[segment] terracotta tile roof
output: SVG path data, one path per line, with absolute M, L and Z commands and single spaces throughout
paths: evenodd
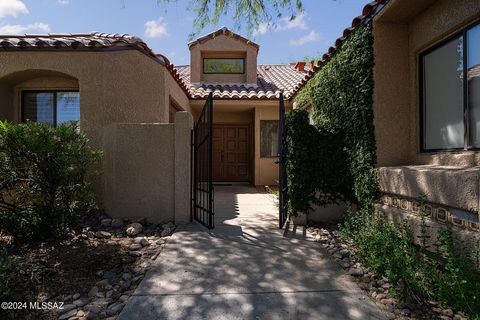
M 258 51 L 260 46 L 259 45 L 244 37 L 230 30 L 226 27 L 225 26 L 217 30 L 206 35 L 200 37 L 188 43 L 189 48 L 194 45 L 204 43 L 220 35 L 225 35 L 244 42 L 256 48 L 257 52 Z
M 31 34 L 27 35 L 0 35 L 0 48 L 5 50 L 12 49 L 32 49 L 36 48 L 43 49 L 47 48 L 58 49 L 64 48 L 79 49 L 87 48 L 92 49 L 98 49 L 110 47 L 117 47 L 128 46 L 137 48 L 143 50 L 153 56 L 156 56 L 143 40 L 137 37 L 125 34 L 89 33 L 91 34 L 44 34 L 35 35 Z
M 213 92 L 213 97 L 219 99 L 278 99 L 280 93 L 283 92 L 286 99 L 289 99 L 296 85 L 303 80 L 310 70 L 309 68 L 305 68 L 305 72 L 297 71 L 293 64 L 277 64 L 273 65 L 257 65 L 257 81 L 256 85 L 240 84 L 192 84 L 190 81 L 190 66 L 179 66 L 175 67 L 178 71 L 183 81 L 187 86 L 190 94 L 190 98 L 195 99 L 203 99 L 207 97 L 209 92 Z
M 47 34 L 31 35 L 0 35 L 0 51 L 11 51 L 18 50 L 22 51 L 37 50 L 56 50 L 91 51 L 114 50 L 135 49 L 145 54 L 166 67 L 182 89 L 187 95 L 189 94 L 186 86 L 179 75 L 177 71 L 166 57 L 160 54 L 155 53 L 141 38 L 126 34 L 111 34 L 94 32 L 87 34 Z
M 335 42 L 333 46 L 331 46 L 314 67 L 309 71 L 304 80 L 301 81 L 294 89 L 290 97 L 293 98 L 300 90 L 310 78 L 312 78 L 315 73 L 333 57 L 336 51 L 355 29 L 367 21 L 369 21 L 375 14 L 379 12 L 389 0 L 375 0 L 365 5 L 362 11 L 362 15 L 355 17 L 352 21 L 351 27 L 346 28 L 343 32 L 342 36 L 338 38 Z
M 110 34 L 102 33 L 80 34 L 17 35 L 0 35 L 0 50 L 110 50 L 130 48 L 136 49 L 151 57 L 166 67 L 188 97 L 195 99 L 201 99 L 207 96 L 209 91 L 213 91 L 215 98 L 226 99 L 277 99 L 282 90 L 286 99 L 292 99 L 309 79 L 334 55 L 336 50 L 358 26 L 367 21 L 390 0 L 376 0 L 363 7 L 362 15 L 353 19 L 351 27 L 345 29 L 342 36 L 335 41 L 335 45 L 329 48 L 318 63 L 310 68 L 306 67 L 304 71 L 297 71 L 294 66 L 289 64 L 281 65 L 259 65 L 257 69 L 257 86 L 250 86 L 246 84 L 209 84 L 197 85 L 190 83 L 190 66 L 184 66 L 174 67 L 166 57 L 151 50 L 146 43 L 137 37 L 125 34 Z M 224 34 L 248 43 L 258 49 L 258 45 L 224 27 L 218 30 L 189 43 L 189 46 L 204 42 L 219 35 Z

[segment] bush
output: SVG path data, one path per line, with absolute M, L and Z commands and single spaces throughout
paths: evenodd
M 100 153 L 88 146 L 88 140 L 84 134 L 79 132 L 77 124 L 73 123 L 55 128 L 43 124 L 31 123 L 13 125 L 5 122 L 0 122 L 0 230 L 18 238 L 44 238 L 63 234 L 71 219 L 78 211 L 91 209 L 94 205 L 94 198 L 88 178 L 88 172 L 100 158 Z
M 427 253 L 424 240 L 424 235 L 420 235 L 420 246 L 415 245 L 413 233 L 407 222 L 399 229 L 387 221 L 384 214 L 380 212 L 373 214 L 366 211 L 352 213 L 348 213 L 345 220 L 341 226 L 341 235 L 346 239 L 353 239 L 355 243 L 355 255 L 377 275 L 386 277 L 393 283 L 403 288 L 402 297 L 421 302 L 432 300 L 439 301 L 458 310 L 464 311 L 472 315 L 480 315 L 480 275 L 475 263 L 475 253 L 465 249 L 463 243 L 454 239 L 450 231 L 446 229 L 441 230 L 436 241 L 438 249 L 436 253 Z

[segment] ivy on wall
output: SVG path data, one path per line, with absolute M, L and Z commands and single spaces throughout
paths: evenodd
M 356 203 L 363 207 L 369 207 L 379 194 L 376 167 L 376 153 L 373 120 L 373 44 L 372 25 L 369 23 L 361 26 L 355 30 L 336 52 L 334 56 L 324 65 L 296 96 L 295 101 L 299 107 L 312 106 L 314 126 L 322 138 L 317 138 L 317 143 L 322 144 L 318 141 L 323 139 L 333 142 L 342 149 L 341 158 L 339 152 L 332 145 L 328 149 L 316 150 L 313 158 L 302 165 L 311 165 L 313 161 L 321 163 L 326 169 L 306 173 L 319 176 L 315 180 L 316 186 L 308 186 L 311 188 L 315 187 L 323 194 L 334 195 L 340 191 L 342 196 L 336 195 L 335 199 Z M 306 143 L 296 130 L 293 123 L 289 128 L 289 147 L 293 150 Z M 292 193 L 290 197 L 293 203 L 309 200 L 309 196 L 300 200 L 300 196 L 296 192 L 298 184 L 305 188 L 300 180 L 291 182 Z M 300 169 L 296 167 L 301 165 L 294 160 L 290 159 L 290 172 L 297 173 Z M 346 184 L 341 188 L 337 185 L 326 182 L 341 181 Z M 298 209 L 300 206 L 292 205 L 292 209 Z
M 345 200 L 345 195 L 350 192 L 349 187 L 353 181 L 348 173 L 346 159 L 344 140 L 341 134 L 333 135 L 327 132 L 321 131 L 309 124 L 309 116 L 307 111 L 302 109 L 294 109 L 286 114 L 288 154 L 287 171 L 287 178 L 289 197 L 289 212 L 302 212 L 306 213 L 312 209 L 310 205 L 315 204 L 321 206 Z M 337 160 L 332 162 L 324 161 L 327 154 L 329 158 Z M 329 172 L 341 172 L 346 174 L 335 175 Z

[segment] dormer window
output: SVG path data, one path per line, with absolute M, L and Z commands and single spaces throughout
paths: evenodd
M 245 74 L 245 58 L 203 58 L 203 74 Z
M 190 55 L 190 82 L 197 85 L 202 84 L 247 84 L 255 86 L 257 83 L 257 58 L 259 46 L 251 41 L 239 35 L 232 32 L 226 28 L 222 28 L 214 32 L 189 43 Z

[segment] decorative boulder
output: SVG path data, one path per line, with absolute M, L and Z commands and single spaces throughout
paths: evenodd
M 130 236 L 135 236 L 140 233 L 142 232 L 143 228 L 142 224 L 138 223 L 133 223 L 129 225 L 128 224 L 126 231 L 127 235 Z

